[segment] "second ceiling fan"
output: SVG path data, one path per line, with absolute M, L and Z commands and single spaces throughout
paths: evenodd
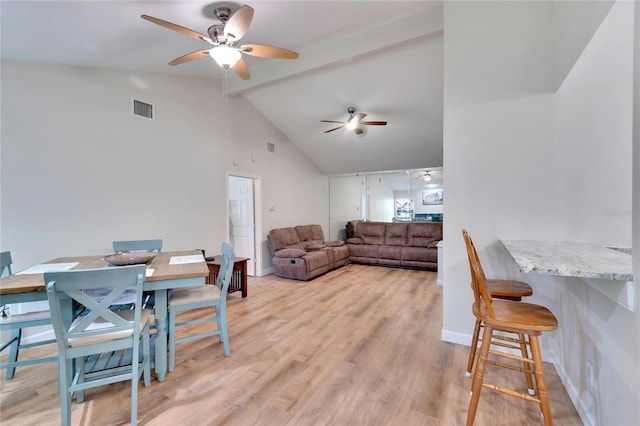
M 345 121 L 321 120 L 321 122 L 332 123 L 340 123 L 341 125 L 326 131 L 324 133 L 332 132 L 339 129 L 346 128 L 350 130 L 359 135 L 364 133 L 364 130 L 362 126 L 368 126 L 372 125 L 379 126 L 383 126 L 387 125 L 387 121 L 363 121 L 362 119 L 368 115 L 364 113 L 356 113 L 355 107 L 348 107 L 347 111 L 349 114 L 349 118 Z
M 170 62 L 169 65 L 177 65 L 207 56 L 211 56 L 220 66 L 226 69 L 231 69 L 243 79 L 248 80 L 250 75 L 247 65 L 241 58 L 242 53 L 258 57 L 285 59 L 298 59 L 299 53 L 278 47 L 258 44 L 248 44 L 237 46 L 240 39 L 245 35 L 252 21 L 254 9 L 245 4 L 232 14 L 230 9 L 226 7 L 218 7 L 213 11 L 222 24 L 211 25 L 208 30 L 208 36 L 173 23 L 146 15 L 141 15 L 141 18 L 185 35 L 208 42 L 215 47 L 208 49 L 195 51 L 184 55 Z

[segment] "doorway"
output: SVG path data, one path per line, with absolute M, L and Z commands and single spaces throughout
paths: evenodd
M 256 276 L 257 265 L 260 265 L 259 252 L 256 248 L 257 235 L 259 235 L 260 230 L 256 218 L 260 216 L 257 212 L 259 204 L 259 179 L 254 177 L 246 176 L 228 175 L 228 204 L 229 242 L 233 246 L 236 257 L 242 257 L 251 259 L 247 263 L 247 274 L 251 276 Z

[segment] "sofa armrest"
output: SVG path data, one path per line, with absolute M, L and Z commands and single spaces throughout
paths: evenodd
M 303 245 L 304 249 L 308 252 L 321 250 L 325 248 L 325 245 L 321 243 L 315 242 L 304 242 Z
M 435 239 L 428 243 L 427 247 L 430 248 L 437 248 L 437 244 L 442 240 Z
M 325 241 L 324 244 L 325 247 L 337 247 L 342 246 L 345 244 L 344 241 L 340 240 L 333 240 L 331 241 Z
M 348 245 L 349 244 L 355 244 L 357 245 L 364 244 L 364 242 L 362 238 L 358 237 L 352 237 L 347 240 Z

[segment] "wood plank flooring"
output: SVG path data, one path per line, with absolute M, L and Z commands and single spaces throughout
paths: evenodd
M 436 274 L 431 272 L 357 265 L 348 265 L 309 282 L 300 282 L 271 276 L 249 278 L 249 298 L 242 299 L 239 292 L 228 295 L 228 306 L 231 358 L 224 357 L 222 345 L 214 338 L 182 343 L 177 347 L 176 368 L 162 383 L 153 380 L 150 388 L 140 385 L 139 406 L 139 424 L 153 425 L 460 425 L 465 423 L 471 381 L 464 376 L 469 347 L 441 342 L 442 290 L 435 282 Z M 51 363 L 18 368 L 14 380 L 5 381 L 3 369 L 0 393 L 0 422 L 4 425 L 59 425 L 59 405 L 56 365 Z M 87 391 L 85 403 L 72 403 L 73 424 L 84 425 L 128 424 L 130 404 L 130 385 L 122 383 Z M 542 425 L 537 404 L 483 390 L 475 425 Z M 552 365 L 546 364 L 545 369 L 552 406 L 553 420 L 556 425 L 578 425 L 582 424 Z M 499 375 L 502 384 L 525 387 L 524 378 L 519 374 L 489 367 L 488 374 Z M 203 316 L 201 311 L 185 313 L 185 317 Z M 45 351 L 45 346 L 30 351 Z

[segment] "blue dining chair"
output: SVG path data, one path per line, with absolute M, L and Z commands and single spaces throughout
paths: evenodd
M 177 343 L 218 335 L 223 345 L 225 356 L 230 356 L 229 338 L 228 334 L 226 312 L 226 298 L 228 289 L 232 276 L 234 261 L 234 250 L 228 243 L 222 243 L 222 258 L 219 272 L 215 284 L 179 289 L 175 289 L 171 295 L 168 302 L 169 358 L 169 372 L 174 371 L 175 357 L 175 347 Z M 215 317 L 177 322 L 176 314 L 183 311 L 210 307 L 215 308 Z M 217 330 L 193 334 L 180 338 L 176 338 L 176 327 L 187 325 L 191 325 L 217 322 Z
M 162 239 L 154 239 L 150 240 L 133 240 L 113 241 L 113 250 L 115 253 L 124 252 L 124 253 L 134 251 L 146 251 L 150 252 L 154 251 L 161 252 L 163 241 Z
M 0 352 L 10 346 L 7 362 L 0 364 L 0 369 L 6 369 L 6 380 L 14 378 L 16 367 L 49 362 L 57 362 L 58 356 L 22 360 L 18 360 L 20 350 L 55 343 L 56 339 L 47 339 L 28 343 L 24 343 L 22 339 L 22 330 L 26 328 L 41 326 L 52 324 L 49 311 L 41 311 L 7 315 L 6 310 L 7 306 L 2 304 L 1 308 L 0 331 L 10 331 L 10 338 L 6 342 L 2 342 L 0 346 Z M 11 274 L 11 270 L 12 260 L 10 251 L 0 253 L 0 265 L 1 277 L 5 277 Z
M 143 251 L 160 253 L 162 249 L 163 241 L 162 239 L 152 239 L 148 240 L 125 240 L 113 241 L 112 245 L 114 253 L 127 253 L 133 251 Z M 143 307 L 153 308 L 155 303 L 154 291 L 143 292 Z M 133 295 L 131 295 L 128 300 L 124 300 L 124 304 L 121 309 L 129 309 L 133 301 Z
M 145 265 L 133 265 L 114 268 L 89 269 L 45 273 L 44 277 L 51 313 L 52 322 L 57 341 L 59 354 L 59 391 L 61 403 L 61 424 L 67 426 L 71 424 L 71 402 L 74 392 L 78 402 L 84 402 L 84 390 L 121 381 L 131 381 L 131 425 L 137 425 L 138 383 L 143 374 L 145 387 L 150 386 L 150 321 L 151 311 L 141 307 L 142 289 L 145 273 Z M 132 286 L 136 287 L 136 302 L 133 310 L 112 312 L 110 305 Z M 62 302 L 70 300 L 87 308 L 69 324 Z M 84 291 L 97 288 L 108 289 L 100 299 L 94 299 Z M 142 355 L 139 347 L 142 341 Z

